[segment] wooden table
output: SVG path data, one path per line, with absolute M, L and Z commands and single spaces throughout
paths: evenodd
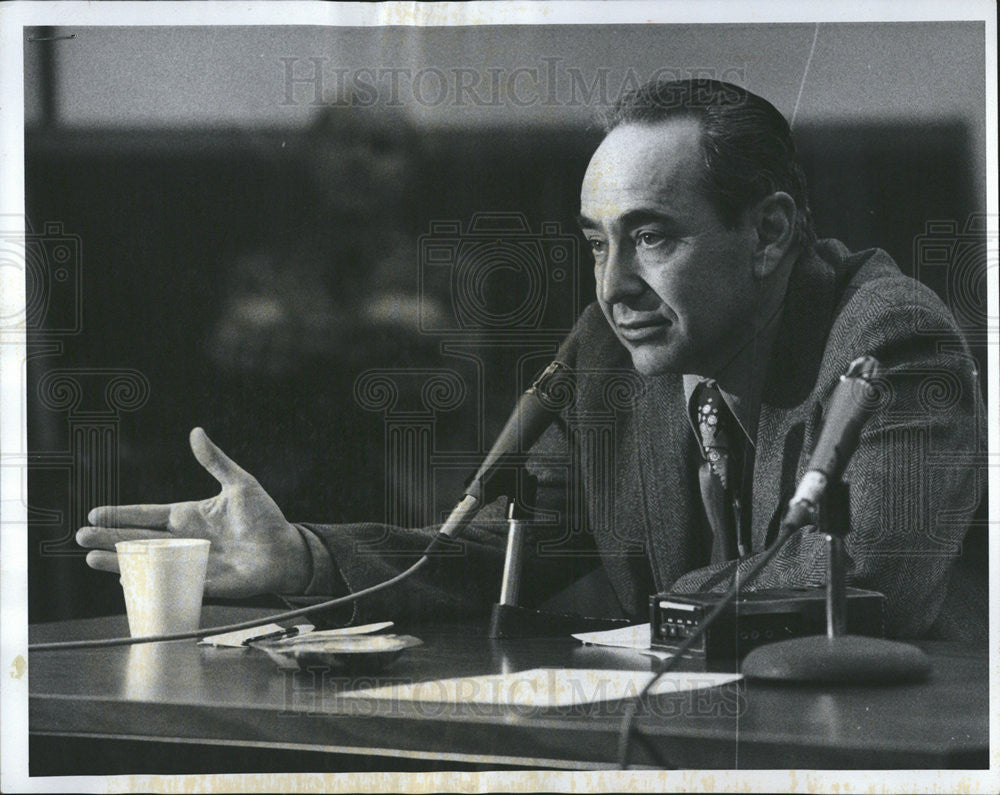
M 33 775 L 42 774 L 58 752 L 58 738 L 73 742 L 163 743 L 251 749 L 250 764 L 260 764 L 262 770 L 283 770 L 286 762 L 270 753 L 311 753 L 314 761 L 339 753 L 349 769 L 365 758 L 373 770 L 401 764 L 437 766 L 597 768 L 614 766 L 623 702 L 548 709 L 462 703 L 438 704 L 360 700 L 344 693 L 361 686 L 517 671 L 541 667 L 651 670 L 651 660 L 637 653 L 580 646 L 573 640 L 491 641 L 480 626 L 458 625 L 416 629 L 425 645 L 411 649 L 380 674 L 354 677 L 336 668 L 295 672 L 283 671 L 260 650 L 208 648 L 191 641 L 146 646 L 36 653 L 30 655 L 30 733 L 53 753 L 40 761 L 32 749 Z M 819 688 L 742 682 L 695 692 L 662 696 L 636 722 L 675 767 L 726 769 L 777 768 L 982 768 L 988 766 L 988 672 L 986 655 L 950 644 L 923 644 L 934 662 L 931 680 L 916 685 Z M 31 641 L 114 636 L 127 630 L 122 616 L 31 626 Z M 206 607 L 202 623 L 209 625 L 249 617 L 246 609 Z M 147 772 L 133 750 L 121 764 L 132 769 L 111 772 Z M 172 770 L 162 772 L 203 772 L 204 758 Z M 637 746 L 633 761 L 652 766 L 655 762 Z

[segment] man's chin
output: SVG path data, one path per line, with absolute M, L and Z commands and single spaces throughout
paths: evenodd
M 637 372 L 645 376 L 655 376 L 673 372 L 683 373 L 683 363 L 669 351 L 655 346 L 638 346 L 630 348 L 633 365 Z

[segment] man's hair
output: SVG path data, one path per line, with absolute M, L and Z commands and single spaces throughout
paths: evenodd
M 739 86 L 715 80 L 701 78 L 669 81 L 652 81 L 622 95 L 607 118 L 604 130 L 609 133 L 618 126 L 630 124 L 652 124 L 676 118 L 689 118 L 698 122 L 701 130 L 700 146 L 704 165 L 703 184 L 707 198 L 712 202 L 724 224 L 731 227 L 737 223 L 743 211 L 771 193 L 782 190 L 792 197 L 798 209 L 795 225 L 796 239 L 804 251 L 812 247 L 815 240 L 809 207 L 804 173 L 795 159 L 795 147 L 787 121 L 769 102 Z

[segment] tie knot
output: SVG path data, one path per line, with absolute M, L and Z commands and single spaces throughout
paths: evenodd
M 716 382 L 705 379 L 697 385 L 693 394 L 693 402 L 699 431 L 703 438 L 708 434 L 715 434 L 721 426 L 726 424 L 731 413 Z

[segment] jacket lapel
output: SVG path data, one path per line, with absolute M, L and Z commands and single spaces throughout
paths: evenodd
M 639 404 L 637 415 L 639 438 L 637 467 L 643 496 L 641 517 L 649 547 L 649 555 L 658 591 L 664 589 L 687 571 L 708 564 L 712 542 L 700 503 L 700 490 L 695 463 L 699 458 L 696 442 L 686 415 L 682 379 L 680 375 L 670 374 L 645 380 L 647 388 Z
M 663 589 L 689 569 L 704 565 L 708 559 L 702 516 L 688 495 L 700 494 L 690 466 L 697 452 L 684 411 L 681 377 L 672 375 L 646 379 L 631 370 L 627 378 L 637 386 L 628 411 L 619 406 L 611 423 L 605 403 L 610 392 L 611 379 L 623 377 L 621 373 L 584 376 L 587 409 L 576 414 L 574 432 L 587 502 L 588 519 L 610 580 L 625 612 L 633 616 L 646 613 L 650 591 Z

